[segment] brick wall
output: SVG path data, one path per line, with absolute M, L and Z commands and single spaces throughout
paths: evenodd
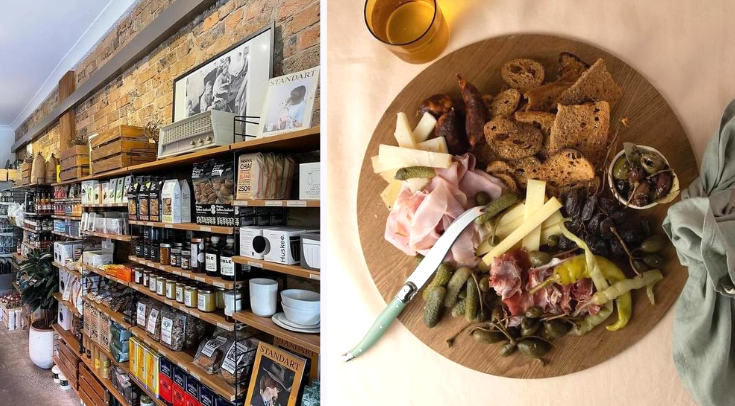
M 275 22 L 274 77 L 319 65 L 320 10 L 318 0 L 220 0 L 172 36 L 164 41 L 149 54 L 75 108 L 77 137 L 82 137 L 99 132 L 120 124 L 144 125 L 151 120 L 165 125 L 172 122 L 173 80 L 186 71 L 202 63 L 266 25 Z M 74 68 L 78 86 L 103 65 L 123 46 L 168 6 L 174 0 L 143 0 L 108 33 L 85 59 Z M 16 140 L 22 136 L 59 103 L 56 89 L 15 131 Z M 54 125 L 47 130 L 43 136 L 33 143 L 35 152 L 42 150 L 47 157 L 58 145 L 58 126 Z M 319 124 L 319 97 L 317 97 L 312 125 Z

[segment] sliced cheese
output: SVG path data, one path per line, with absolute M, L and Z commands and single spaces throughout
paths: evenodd
M 527 183 L 525 206 L 524 221 L 527 221 L 537 210 L 543 206 L 545 198 L 545 190 L 546 182 L 541 180 L 529 179 Z M 534 251 L 539 249 L 541 236 L 541 225 L 540 225 L 523 238 L 522 246 L 529 251 Z
M 544 244 L 548 243 L 548 238 L 553 235 L 558 235 L 562 233 L 561 226 L 561 222 L 559 222 L 548 227 L 542 228 L 541 235 L 541 243 Z
M 372 156 L 371 159 L 374 173 L 380 173 L 388 171 L 393 171 L 394 174 L 399 169 L 403 167 L 403 165 L 392 163 L 385 163 L 381 162 L 379 156 Z
M 503 213 L 498 223 L 498 227 L 501 227 L 505 225 L 516 221 L 519 219 L 523 220 L 525 213 L 525 203 L 520 203 Z
M 412 178 L 405 181 L 409 187 L 412 192 L 415 193 L 421 190 L 425 187 L 430 183 L 431 179 L 425 178 Z
M 493 258 L 503 254 L 519 242 L 527 235 L 562 207 L 561 203 L 556 198 L 552 198 L 546 203 L 519 227 L 494 247 L 483 257 L 483 261 L 487 264 L 491 263 Z
M 379 146 L 379 162 L 385 168 L 377 172 L 389 169 L 414 166 L 424 166 L 436 168 L 447 168 L 451 166 L 452 162 L 452 155 L 445 153 L 438 153 L 398 147 L 382 144 Z
M 396 171 L 394 170 L 388 170 L 379 173 L 380 175 L 385 181 L 390 183 L 391 181 L 395 180 L 395 175 Z
M 561 213 L 562 212 L 556 212 L 543 223 L 542 228 L 547 228 L 551 226 L 562 222 L 563 221 L 563 217 Z
M 417 144 L 417 148 L 421 150 L 426 151 L 441 153 L 448 153 L 448 148 L 446 143 L 446 139 L 443 137 L 435 137 L 437 138 L 430 139 Z
M 388 185 L 380 194 L 380 195 L 386 206 L 389 210 L 392 209 L 394 203 L 401 190 L 403 185 L 403 181 L 397 180 L 392 180 Z
M 413 139 L 413 132 L 408 121 L 406 114 L 401 112 L 397 114 L 396 127 L 395 131 L 394 136 L 400 147 L 409 148 L 415 148 L 415 143 Z
M 524 220 L 523 213 L 521 216 L 517 217 L 509 222 L 504 222 L 504 217 L 500 220 L 496 234 L 500 239 L 504 238 L 510 234 L 511 232 L 519 227 L 523 224 Z M 542 229 L 556 223 L 560 222 L 563 218 L 560 212 L 557 212 L 548 219 L 542 224 Z
M 434 129 L 437 121 L 431 113 L 425 112 L 418 124 L 414 129 L 412 133 L 413 142 L 417 144 L 426 141 Z

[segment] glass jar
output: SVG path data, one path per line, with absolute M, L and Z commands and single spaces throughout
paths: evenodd
M 225 309 L 225 300 L 224 298 L 225 288 L 217 288 L 216 295 L 216 308 L 219 309 Z
M 157 263 L 160 263 L 160 244 L 157 242 L 153 242 L 151 248 L 151 258 L 150 260 Z
M 159 261 L 161 265 L 170 265 L 171 261 L 171 245 L 167 243 L 161 243 L 160 246 L 160 257 L 158 263 Z
M 206 289 L 199 289 L 198 294 L 198 304 L 197 309 L 203 312 L 214 312 L 216 309 L 216 295 L 213 291 Z
M 143 281 L 142 283 L 144 287 L 148 287 L 149 286 L 149 282 L 151 275 L 151 271 L 147 270 L 144 270 L 143 273 Z
M 143 269 L 139 267 L 134 267 L 134 282 L 137 284 L 142 284 L 143 282 Z
M 183 270 L 190 270 L 191 251 L 187 249 L 183 249 L 181 252 L 180 259 L 180 268 Z
M 156 290 L 157 295 L 161 296 L 165 296 L 165 292 L 166 284 L 168 280 L 164 277 L 159 277 L 157 281 Z
M 181 265 L 181 260 L 182 252 L 181 248 L 175 248 L 175 247 L 171 249 L 171 254 L 170 265 L 173 267 L 180 267 Z
M 169 279 L 167 280 L 166 281 L 166 285 L 165 290 L 166 298 L 169 299 L 175 300 L 176 296 L 176 291 L 177 283 L 175 280 Z
M 184 292 L 185 306 L 189 308 L 196 308 L 198 305 L 198 291 L 196 287 L 192 286 L 186 286 Z
M 147 260 L 151 260 L 152 258 L 152 243 L 150 240 L 146 240 L 146 243 L 144 244 L 143 251 L 143 258 Z
M 185 289 L 185 285 L 183 282 L 179 282 L 176 284 L 175 301 L 179 303 L 185 303 L 185 295 L 184 293 Z
M 190 249 L 190 267 L 193 272 L 199 273 L 203 273 L 205 270 L 205 247 L 203 238 L 192 238 L 190 241 L 191 246 Z
M 144 256 L 144 240 L 142 237 L 138 236 L 133 236 L 135 251 L 135 255 L 140 258 Z
M 225 306 L 224 313 L 226 317 L 226 320 L 231 322 L 233 321 L 232 316 L 234 313 L 242 310 L 242 293 L 237 290 L 232 290 L 224 292 L 224 298 Z

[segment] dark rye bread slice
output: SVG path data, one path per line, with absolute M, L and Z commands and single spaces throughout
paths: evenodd
M 532 111 L 549 112 L 554 110 L 557 105 L 557 101 L 561 95 L 565 91 L 574 84 L 574 81 L 555 81 L 524 92 L 524 96 L 527 100 L 526 111 Z
M 500 160 L 496 160 L 488 163 L 486 168 L 486 172 L 491 173 L 512 173 L 514 168 L 505 161 Z
M 539 129 L 529 124 L 519 123 L 503 118 L 498 118 L 488 122 L 484 128 L 484 132 L 487 143 L 498 155 L 502 159 L 514 160 L 534 155 L 540 151 L 543 143 L 543 135 Z
M 489 146 L 485 140 L 480 140 L 474 147 L 471 152 L 476 158 L 477 162 L 477 167 L 482 167 L 486 165 L 491 162 L 499 160 L 500 158 L 494 150 Z
M 501 118 L 510 118 L 518 108 L 521 98 L 521 93 L 517 90 L 512 88 L 503 91 L 493 98 L 487 106 L 490 117 L 490 119 Z
M 505 184 L 508 191 L 515 193 L 519 191 L 517 183 L 515 179 L 512 174 L 503 172 L 494 172 L 489 174 L 499 179 Z
M 505 83 L 511 87 L 523 92 L 536 87 L 540 86 L 543 82 L 545 75 L 545 70 L 541 64 L 533 60 L 520 58 L 507 61 L 501 68 L 501 76 Z
M 551 129 L 554 123 L 556 116 L 555 114 L 546 112 L 524 111 L 517 111 L 515 114 L 515 121 L 522 123 L 530 124 L 540 129 L 544 136 L 541 150 L 539 151 L 539 155 L 544 158 L 548 156 L 549 141 Z
M 595 171 L 592 165 L 579 151 L 572 149 L 563 149 L 549 156 L 547 160 L 542 163 L 536 157 L 528 157 L 509 163 L 514 169 L 513 173 L 518 185 L 522 188 L 526 187 L 528 179 L 537 179 L 546 181 L 550 187 L 562 188 L 568 185 L 592 180 L 595 176 Z
M 607 148 L 610 119 L 610 106 L 606 101 L 580 105 L 566 106 L 560 105 L 549 136 L 548 151 L 552 153 L 565 148 L 572 148 L 580 151 L 596 168 L 602 168 Z
M 567 81 L 575 81 L 591 66 L 583 61 L 577 56 L 571 53 L 565 52 L 559 53 L 558 62 L 559 67 L 558 70 L 558 80 L 563 79 Z
M 622 96 L 622 89 L 615 82 L 605 66 L 603 59 L 599 59 L 587 70 L 586 70 L 574 84 L 560 95 L 557 104 L 568 105 L 580 104 L 589 101 L 606 101 L 613 107 Z

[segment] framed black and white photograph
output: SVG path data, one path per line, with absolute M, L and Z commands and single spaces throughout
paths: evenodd
M 173 122 L 210 110 L 218 110 L 233 113 L 238 116 L 255 117 L 255 122 L 261 114 L 261 110 L 268 88 L 268 84 L 273 72 L 274 25 L 272 24 L 262 29 L 200 65 L 188 71 L 174 80 Z M 258 128 L 257 124 L 248 124 L 244 133 L 253 135 L 257 134 Z
M 299 72 L 291 73 L 275 78 L 270 79 L 267 95 L 260 120 L 260 126 L 259 137 L 265 137 L 308 128 L 310 127 L 314 101 L 318 85 L 320 67 L 319 66 Z
M 306 365 L 306 360 L 282 349 L 260 342 L 258 346 L 254 367 L 251 374 L 249 386 L 244 406 L 296 406 Z

